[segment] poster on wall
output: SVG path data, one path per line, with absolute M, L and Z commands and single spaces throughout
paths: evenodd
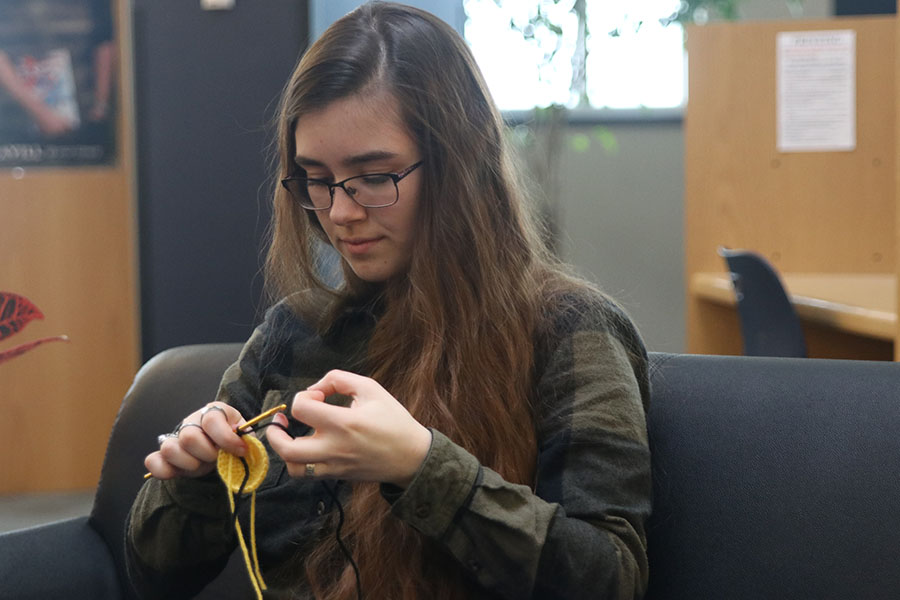
M 853 151 L 856 146 L 856 32 L 852 30 L 822 30 L 818 31 L 779 32 L 776 37 L 777 73 L 777 150 L 782 152 Z
M 0 167 L 108 165 L 115 161 L 117 52 L 112 9 L 113 0 L 0 0 Z

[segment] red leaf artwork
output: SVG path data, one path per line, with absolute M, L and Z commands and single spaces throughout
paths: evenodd
M 34 348 L 47 342 L 58 341 L 69 341 L 68 337 L 64 335 L 47 337 L 24 343 L 7 350 L 0 352 L 0 364 L 10 359 L 20 355 Z
M 23 296 L 9 292 L 0 292 L 0 341 L 18 332 L 34 319 L 43 319 L 44 315 L 33 303 Z M 0 351 L 0 364 L 45 343 L 55 341 L 69 341 L 68 337 L 64 335 L 47 337 L 19 345 L 4 351 Z
M 34 319 L 42 319 L 45 317 L 40 310 L 25 297 L 9 292 L 0 292 L 0 340 L 7 338 L 17 332 Z

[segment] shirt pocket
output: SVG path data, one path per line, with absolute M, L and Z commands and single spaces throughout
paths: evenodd
M 265 477 L 260 485 L 259 490 L 265 490 L 279 485 L 287 475 L 286 466 L 283 460 L 271 448 L 268 444 L 265 444 L 269 461 L 269 467 Z

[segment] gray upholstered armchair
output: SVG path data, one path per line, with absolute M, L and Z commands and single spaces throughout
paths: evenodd
M 651 358 L 652 405 L 649 417 L 654 474 L 654 513 L 649 529 L 651 586 L 648 599 L 797 599 L 900 598 L 900 536 L 900 365 L 893 363 L 653 354 Z M 123 551 L 124 522 L 132 500 L 142 482 L 143 456 L 154 447 L 157 433 L 170 430 L 189 409 L 212 398 L 223 369 L 236 358 L 240 345 L 204 345 L 176 348 L 162 353 L 143 366 L 126 396 L 110 438 L 107 454 L 91 515 L 0 536 L 0 597 L 5 599 L 90 598 L 131 598 L 124 572 Z M 250 597 L 240 562 L 234 563 L 200 597 L 221 599 Z
M 111 433 L 91 515 L 0 535 L 0 598 L 21 600 L 76 599 L 92 600 L 134 598 L 125 574 L 124 541 L 125 522 L 131 505 L 143 481 L 143 457 L 155 448 L 157 433 L 170 431 L 187 412 L 213 398 L 224 370 L 237 359 L 241 344 L 208 344 L 180 347 L 164 351 L 150 360 L 140 369 L 123 401 Z M 230 565 L 222 579 L 204 593 L 206 599 L 249 599 L 252 593 L 246 583 L 242 564 Z

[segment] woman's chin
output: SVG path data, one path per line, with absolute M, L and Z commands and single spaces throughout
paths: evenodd
M 370 261 L 346 260 L 355 276 L 366 283 L 375 284 L 385 283 L 394 279 L 405 276 L 408 269 L 405 264 L 403 267 L 393 265 L 381 264 L 374 264 Z

